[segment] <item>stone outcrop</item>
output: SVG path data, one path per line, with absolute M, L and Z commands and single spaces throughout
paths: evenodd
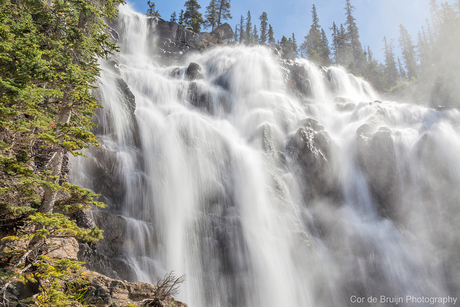
M 91 210 L 87 210 L 77 214 L 77 222 L 80 227 L 89 228 L 96 226 L 104 231 L 104 238 L 89 245 L 82 243 L 79 245 L 78 260 L 85 262 L 88 269 L 93 270 L 113 278 L 119 278 L 127 280 L 132 280 L 129 267 L 123 253 L 124 249 L 123 245 L 127 238 L 127 225 L 126 221 L 123 217 L 112 214 L 108 212 Z
M 154 295 L 156 288 L 156 286 L 143 282 L 138 282 L 134 283 L 112 279 L 97 273 L 92 273 L 89 283 L 85 286 L 87 289 L 81 301 L 92 306 L 101 307 L 124 306 L 131 304 L 138 306 L 175 307 L 187 307 L 187 305 L 179 301 L 176 301 L 173 297 L 169 296 L 163 301 L 156 300 Z
M 331 163 L 331 157 L 333 144 L 329 135 L 322 125 L 312 118 L 308 118 L 301 121 L 301 125 L 293 135 L 288 142 L 287 149 L 288 154 L 298 163 L 301 169 L 301 175 L 305 182 L 305 187 L 309 187 L 305 192 L 305 196 L 309 199 L 323 196 L 336 198 L 340 196 L 340 190 L 338 186 L 338 178 L 334 177 L 333 166 Z
M 213 31 L 209 33 L 206 32 L 196 33 L 174 22 L 166 21 L 157 17 L 151 17 L 149 20 L 150 26 L 155 28 L 155 35 L 157 35 L 157 41 L 156 41 L 160 57 L 166 62 L 173 62 L 182 58 L 185 53 L 193 51 L 201 51 L 206 48 L 226 43 L 234 38 L 234 33 L 231 27 L 228 23 L 222 24 Z
M 357 131 L 357 140 L 358 162 L 367 180 L 372 197 L 378 205 L 378 212 L 383 217 L 395 218 L 394 214 L 400 195 L 399 186 L 400 188 L 399 179 L 397 173 L 397 169 L 395 151 L 395 145 L 391 135 L 391 130 L 386 127 L 380 127 L 376 132 L 371 124 L 363 124 Z

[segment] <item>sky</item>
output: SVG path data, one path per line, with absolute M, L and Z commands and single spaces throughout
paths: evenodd
M 246 19 L 248 10 L 251 11 L 252 23 L 256 23 L 258 29 L 260 29 L 260 22 L 258 18 L 263 12 L 267 12 L 269 24 L 273 26 L 275 39 L 280 40 L 282 36 L 291 37 L 294 32 L 299 46 L 303 41 L 310 28 L 312 21 L 311 13 L 312 5 L 316 6 L 320 26 L 325 29 L 331 44 L 331 28 L 334 21 L 338 26 L 346 21 L 344 6 L 345 0 L 253 0 L 249 1 L 231 0 L 231 13 L 234 18 L 227 21 L 233 28 L 239 23 L 242 14 Z M 430 17 L 429 4 L 430 0 L 351 0 L 351 4 L 355 7 L 353 15 L 355 17 L 363 47 L 369 45 L 376 59 L 383 63 L 383 39 L 384 35 L 389 40 L 393 39 L 396 55 L 399 55 L 399 25 L 402 24 L 409 32 L 415 45 L 417 41 L 417 33 L 422 26 L 426 26 L 426 19 Z M 180 10 L 184 8 L 185 0 L 153 0 L 163 19 L 168 20 L 174 11 L 179 15 Z M 143 13 L 147 11 L 147 0 L 126 0 L 133 6 L 136 11 Z M 204 15 L 210 0 L 197 0 L 201 7 L 200 12 Z M 447 0 L 452 4 L 455 0 Z

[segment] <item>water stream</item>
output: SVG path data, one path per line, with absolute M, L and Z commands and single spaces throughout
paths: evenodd
M 280 60 L 271 49 L 262 47 L 220 47 L 192 54 L 177 66 L 165 66 L 157 62 L 155 42 L 155 25 L 126 5 L 120 9 L 118 24 L 120 53 L 110 60 L 101 62 L 102 72 L 97 93 L 104 108 L 98 117 L 98 135 L 103 149 L 111 154 L 101 157 L 88 152 L 89 158 L 72 160 L 75 182 L 94 188 L 90 174 L 91 160 L 109 158 L 124 189 L 114 206 L 127 220 L 129 239 L 123 248 L 134 279 L 155 283 L 155 278 L 173 270 L 187 276 L 178 298 L 192 307 L 269 307 L 392 306 L 391 301 L 357 304 L 356 297 L 405 298 L 398 306 L 438 306 L 434 304 L 406 301 L 406 297 L 452 297 L 460 287 L 458 252 L 460 247 L 459 217 L 460 181 L 460 114 L 456 109 L 440 111 L 401 102 L 383 101 L 367 82 L 351 75 L 338 66 L 322 69 L 303 59 L 292 62 Z M 307 98 L 296 91 L 289 70 L 294 66 L 309 83 L 310 94 Z M 191 61 L 202 66 L 203 79 L 189 81 L 184 72 Z M 120 84 L 121 77 L 135 97 L 135 107 L 129 104 Z

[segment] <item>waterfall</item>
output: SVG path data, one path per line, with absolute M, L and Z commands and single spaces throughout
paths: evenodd
M 101 75 L 96 93 L 102 106 L 96 120 L 101 148 L 86 151 L 88 158 L 72 158 L 73 181 L 103 194 L 111 212 L 123 216 L 127 224 L 128 237 L 121 251 L 129 267 L 132 280 L 155 283 L 155 278 L 171 271 L 187 276 L 178 298 L 192 307 L 262 307 L 355 306 L 356 298 L 442 297 L 454 294 L 460 287 L 458 252 L 460 246 L 458 201 L 460 197 L 460 113 L 455 109 L 439 111 L 411 104 L 383 101 L 367 82 L 348 73 L 341 67 L 320 68 L 306 60 L 287 61 L 280 58 L 268 47 L 215 47 L 200 53 L 192 53 L 176 66 L 160 64 L 156 50 L 155 23 L 126 6 L 120 7 L 118 26 L 120 52 L 108 60 L 101 60 Z M 187 78 L 186 67 L 192 62 L 200 64 L 203 77 L 192 81 Z M 100 172 L 104 167 L 112 174 L 110 183 L 102 182 Z M 402 306 L 420 306 L 405 300 Z M 365 301 L 360 306 L 372 305 Z

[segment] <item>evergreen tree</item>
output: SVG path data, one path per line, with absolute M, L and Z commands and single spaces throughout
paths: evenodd
M 181 26 L 185 26 L 185 22 L 184 11 L 185 10 L 181 9 L 179 19 L 179 23 Z
M 267 40 L 267 37 L 268 17 L 266 12 L 263 12 L 259 18 L 260 22 L 261 20 L 261 26 L 260 24 L 261 29 L 260 42 L 261 44 L 265 44 Z
M 347 64 L 352 73 L 358 74 L 362 73 L 364 64 L 366 63 L 361 43 L 359 39 L 359 33 L 358 28 L 355 22 L 355 19 L 352 14 L 354 10 L 354 6 L 351 5 L 350 0 L 346 0 L 345 6 L 346 14 L 346 23 L 345 21 L 346 29 L 346 53 L 350 53 L 350 62 Z
M 254 25 L 252 37 L 253 37 L 253 44 L 258 44 L 259 40 L 259 38 L 257 28 L 255 24 Z
M 219 26 L 221 25 L 223 20 L 232 19 L 232 17 L 230 13 L 230 0 L 218 0 L 218 4 L 219 10 L 218 8 L 217 26 Z
M 410 36 L 407 30 L 400 24 L 400 35 L 399 42 L 402 52 L 403 57 L 407 71 L 407 78 L 410 80 L 417 79 L 419 75 L 418 68 L 416 61 L 416 57 L 415 48 L 413 44 Z
M 170 21 L 173 22 L 177 22 L 177 15 L 175 11 L 171 14 L 171 16 Z
M 204 24 L 205 28 L 211 27 L 212 32 L 217 26 L 218 14 L 218 12 L 219 8 L 217 0 L 211 0 L 210 4 L 206 7 L 206 12 L 205 17 L 206 19 Z
M 306 56 L 309 60 L 314 62 L 320 65 L 328 65 L 330 61 L 329 58 L 329 54 L 330 52 L 328 46 L 324 44 L 327 43 L 327 39 L 325 35 L 323 40 L 321 32 L 321 28 L 319 24 L 319 19 L 317 14 L 315 4 L 312 7 L 312 24 L 308 34 L 305 38 L 305 40 L 300 47 L 302 56 Z
M 398 66 L 398 70 L 399 76 L 402 81 L 406 81 L 407 79 L 406 71 L 405 71 L 403 66 L 399 57 L 397 59 Z
M 393 49 L 392 42 L 388 43 L 386 37 L 384 37 L 383 42 L 384 40 L 385 70 L 385 74 L 386 84 L 389 88 L 393 87 L 397 84 L 399 77 L 398 71 L 396 65 Z
M 323 65 L 327 66 L 331 64 L 331 62 L 330 58 L 331 52 L 329 47 L 329 43 L 325 32 L 324 29 L 321 29 L 321 57 Z
M 242 45 L 245 40 L 245 33 L 244 28 L 245 24 L 243 15 L 241 15 L 240 24 L 240 28 L 239 26 L 240 32 L 239 43 Z
M 268 42 L 271 43 L 275 43 L 274 34 L 274 32 L 272 27 L 269 23 L 268 38 Z
M 158 11 L 158 10 L 155 9 L 155 3 L 150 1 L 147 2 L 148 6 L 148 7 L 146 15 L 150 17 L 154 16 L 157 17 L 161 17 L 161 16 Z
M 238 25 L 235 25 L 235 29 L 234 32 L 235 36 L 234 41 L 236 43 L 239 41 L 238 30 L 239 32 Z
M 202 7 L 198 4 L 197 0 L 189 0 L 184 3 L 185 8 L 184 17 L 184 24 L 195 32 L 200 32 L 201 28 L 201 26 L 204 22 L 202 15 L 198 10 Z
M 298 47 L 297 42 L 295 36 L 294 32 L 293 34 L 292 32 L 292 49 L 291 47 L 292 51 L 295 53 L 296 57 L 298 53 Z
M 250 11 L 248 11 L 246 21 L 246 22 L 245 41 L 246 45 L 250 45 L 253 43 L 252 32 L 251 32 L 252 30 L 251 15 Z
M 384 91 L 386 88 L 386 84 L 384 72 L 380 64 L 373 58 L 373 54 L 369 46 L 367 46 L 367 64 L 364 71 L 363 75 L 366 80 L 371 83 L 376 90 L 380 91 Z
M 0 242 L 2 253 L 2 299 L 10 283 L 27 283 L 33 293 L 32 301 L 26 304 L 41 306 L 67 306 L 78 304 L 76 287 L 84 283 L 85 277 L 80 270 L 82 263 L 69 259 L 55 259 L 48 254 L 54 247 L 51 241 L 58 238 L 75 237 L 88 243 L 102 238 L 100 230 L 95 227 L 90 230 L 80 228 L 67 216 L 94 205 L 103 205 L 94 199 L 99 196 L 90 191 L 68 183 L 61 177 L 63 161 L 66 154 L 81 155 L 81 149 L 98 145 L 95 137 L 91 131 L 95 125 L 92 121 L 98 100 L 90 94 L 99 73 L 98 61 L 116 50 L 116 46 L 110 43 L 104 19 L 112 20 L 121 1 L 46 1 L 6 0 L 0 2 L 0 132 L 0 217 L 3 237 Z M 39 169 L 34 159 L 43 159 L 44 169 Z M 11 232 L 5 236 L 6 227 Z M 10 303 L 2 301 L 6 307 Z

